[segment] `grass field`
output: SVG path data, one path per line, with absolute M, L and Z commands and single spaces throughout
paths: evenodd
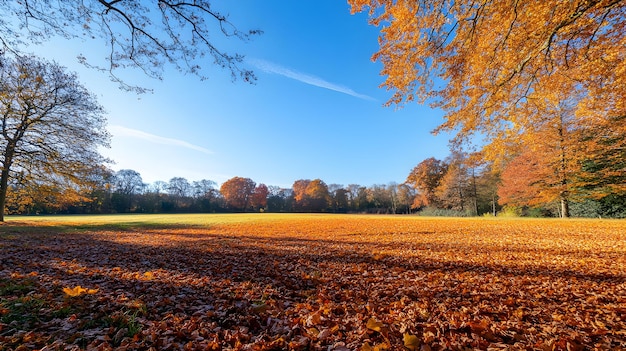
M 233 214 L 229 215 L 152 215 L 13 217 L 0 226 L 0 350 L 135 349 L 174 350 L 179 349 L 306 350 L 626 350 L 626 221 L 608 220 L 486 219 L 421 218 L 404 216 Z

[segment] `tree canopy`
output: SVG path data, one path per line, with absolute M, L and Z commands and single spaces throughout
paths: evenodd
M 561 200 L 563 214 L 568 215 L 568 202 L 572 195 L 606 196 L 615 191 L 624 191 L 623 183 L 624 175 L 623 161 L 626 137 L 626 0 L 611 0 L 522 2 L 518 1 L 438 1 L 350 0 L 353 12 L 369 11 L 371 24 L 381 27 L 380 50 L 372 57 L 383 64 L 382 74 L 387 78 L 382 85 L 393 92 L 388 104 L 402 105 L 411 101 L 428 102 L 445 112 L 444 121 L 435 131 L 455 132 L 454 145 L 479 144 L 484 160 L 495 161 L 494 166 L 501 169 L 530 148 L 543 161 L 537 164 L 538 172 L 555 174 L 545 181 L 540 191 L 548 197 Z
M 626 52 L 626 2 L 619 0 L 521 2 L 517 1 L 438 1 L 350 0 L 353 12 L 369 9 L 372 24 L 381 26 L 380 49 L 372 58 L 383 63 L 382 74 L 387 75 L 383 86 L 394 91 L 389 103 L 401 104 L 417 99 L 423 101 L 431 99 L 446 111 L 446 121 L 438 130 L 459 129 L 461 135 L 479 129 L 496 130 L 515 126 L 518 118 L 525 118 L 516 112 L 530 102 L 529 93 L 541 96 L 550 92 L 567 92 L 573 83 L 582 93 L 575 110 L 578 115 L 601 119 L 626 115 L 626 70 L 625 66 Z
M 80 196 L 82 187 L 91 181 L 90 175 L 105 161 L 96 148 L 108 145 L 109 135 L 105 128 L 105 120 L 102 109 L 93 95 L 78 83 L 76 75 L 66 72 L 64 68 L 57 64 L 25 56 L 12 59 L 0 55 L 0 131 L 2 136 L 0 140 L 0 221 L 3 220 L 7 192 L 11 184 L 24 183 L 33 183 L 50 191 L 76 196 Z
M 56 36 L 76 40 L 101 38 L 108 47 L 108 66 L 97 68 L 108 72 L 112 79 L 124 87 L 141 91 L 145 88 L 129 85 L 117 76 L 118 69 L 126 67 L 138 67 L 149 76 L 161 79 L 164 65 L 169 64 L 186 73 L 192 73 L 206 79 L 207 73 L 200 64 L 210 57 L 213 64 L 229 70 L 233 79 L 238 77 L 248 82 L 256 80 L 254 73 L 242 66 L 243 55 L 230 53 L 218 45 L 214 33 L 247 41 L 250 36 L 261 34 L 260 30 L 241 31 L 223 14 L 217 10 L 207 0 L 185 1 L 171 1 L 167 0 L 151 1 L 119 0 L 108 1 L 98 0 L 76 1 L 31 0 L 25 1 L 0 0 L 0 9 L 4 15 L 0 19 L 0 43 L 5 51 L 18 51 L 25 45 L 42 42 Z M 88 65 L 85 57 L 81 55 L 81 60 Z

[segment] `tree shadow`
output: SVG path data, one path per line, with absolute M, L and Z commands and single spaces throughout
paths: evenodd
M 584 297 L 603 296 L 595 302 L 601 305 L 617 304 L 619 296 L 611 296 L 616 287 L 626 282 L 626 272 L 602 272 L 561 267 L 538 262 L 530 266 L 519 266 L 513 261 L 499 263 L 462 260 L 479 248 L 482 253 L 506 250 L 513 255 L 523 254 L 524 247 L 504 248 L 496 245 L 476 243 L 473 247 L 459 243 L 405 243 L 402 249 L 407 255 L 397 255 L 399 242 L 355 241 L 349 233 L 335 239 L 320 239 L 278 234 L 255 235 L 230 232 L 219 227 L 164 225 L 104 225 L 77 227 L 56 226 L 48 227 L 13 225 L 0 227 L 0 277 L 9 278 L 16 272 L 25 275 L 35 271 L 42 284 L 60 295 L 63 287 L 79 286 L 100 289 L 103 310 L 123 309 L 136 299 L 146 306 L 145 326 L 178 318 L 179 322 L 203 317 L 222 331 L 244 327 L 252 333 L 267 335 L 272 328 L 283 331 L 306 322 L 306 315 L 326 301 L 346 307 L 336 318 L 347 320 L 347 314 L 384 313 L 389 307 L 367 310 L 371 304 L 380 306 L 404 299 L 417 302 L 426 300 L 433 312 L 443 304 L 450 310 L 463 306 L 481 306 L 487 301 L 495 304 L 517 297 L 514 308 L 532 310 L 538 302 L 546 304 L 546 317 L 532 316 L 535 323 L 548 323 L 551 313 L 564 307 L 585 309 Z M 535 249 L 539 257 L 558 255 L 585 258 L 586 251 Z M 417 328 L 419 319 L 406 324 Z M 310 306 L 305 310 L 299 309 L 299 305 Z M 498 340 L 507 341 L 503 335 Z

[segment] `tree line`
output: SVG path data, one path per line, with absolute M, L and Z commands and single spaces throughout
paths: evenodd
M 10 186 L 7 201 L 8 214 L 99 214 L 122 213 L 214 213 L 237 212 L 296 212 L 414 214 L 448 216 L 511 216 L 543 216 L 562 217 L 560 202 L 556 201 L 530 204 L 513 201 L 510 194 L 517 190 L 506 187 L 508 175 L 497 174 L 492 167 L 479 164 L 466 154 L 454 151 L 450 156 L 443 160 L 432 158 L 425 159 L 412 169 L 403 183 L 378 184 L 367 186 L 356 184 L 328 184 L 320 179 L 297 179 L 290 188 L 259 184 L 249 178 L 233 177 L 219 186 L 215 181 L 207 180 L 190 181 L 183 177 L 175 177 L 167 181 L 158 181 L 148 184 L 143 181 L 140 173 L 128 168 L 115 172 L 105 167 L 94 168 L 94 173 L 90 175 L 91 182 L 78 197 L 72 190 L 26 183 L 15 182 Z M 626 194 L 612 194 L 599 199 L 582 198 L 572 203 L 572 215 L 579 217 L 626 217 Z
M 328 184 L 319 179 L 310 180 L 306 179 L 296 180 L 291 188 L 258 184 L 249 178 L 233 177 L 219 186 L 215 181 L 209 180 L 190 181 L 183 177 L 175 177 L 167 181 L 157 181 L 150 184 L 143 182 L 141 175 L 137 171 L 126 169 L 115 172 L 102 166 L 96 169 L 90 178 L 92 182 L 86 187 L 79 198 L 69 194 L 67 189 L 43 187 L 33 183 L 22 183 L 14 182 L 9 188 L 7 199 L 7 211 L 11 214 L 54 214 L 157 213 L 191 213 L 240 212 L 320 212 L 343 213 L 353 212 L 366 213 L 409 213 L 414 212 L 412 205 L 415 193 L 410 185 L 393 183 L 372 186 Z

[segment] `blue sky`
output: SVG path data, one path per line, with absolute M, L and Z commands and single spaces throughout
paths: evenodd
M 253 86 L 240 80 L 232 82 L 229 72 L 210 65 L 210 58 L 204 66 L 211 78 L 203 81 L 192 75 L 185 75 L 167 67 L 163 81 L 149 79 L 137 70 L 122 73 L 128 82 L 153 89 L 153 93 L 139 95 L 121 90 L 103 74 L 77 64 L 76 56 L 81 53 L 95 61 L 107 55 L 103 41 L 71 42 L 59 38 L 32 49 L 42 56 L 53 59 L 77 73 L 85 86 L 97 95 L 100 103 L 105 107 L 112 139 L 110 148 L 102 153 L 116 162 L 110 166 L 115 170 L 130 169 L 138 171 L 146 183 L 180 177 L 190 180 L 211 179 L 219 184 L 234 176 L 248 177 L 259 183 L 289 187 L 295 180 L 320 178 L 327 183 L 372 185 L 403 181 L 416 164 L 428 157 L 444 158 L 448 153 L 448 135 L 433 136 L 429 132 L 441 122 L 442 112 L 415 103 L 402 108 L 382 107 L 391 94 L 379 87 L 384 77 L 380 76 L 381 65 L 370 60 L 377 47 L 378 29 L 369 25 L 364 14 L 351 15 L 347 3 L 340 1 L 215 1 L 213 5 L 241 29 L 262 29 L 264 34 L 247 42 L 224 38 L 217 32 L 213 38 L 217 44 L 246 56 L 246 66 L 256 71 L 258 81 Z

